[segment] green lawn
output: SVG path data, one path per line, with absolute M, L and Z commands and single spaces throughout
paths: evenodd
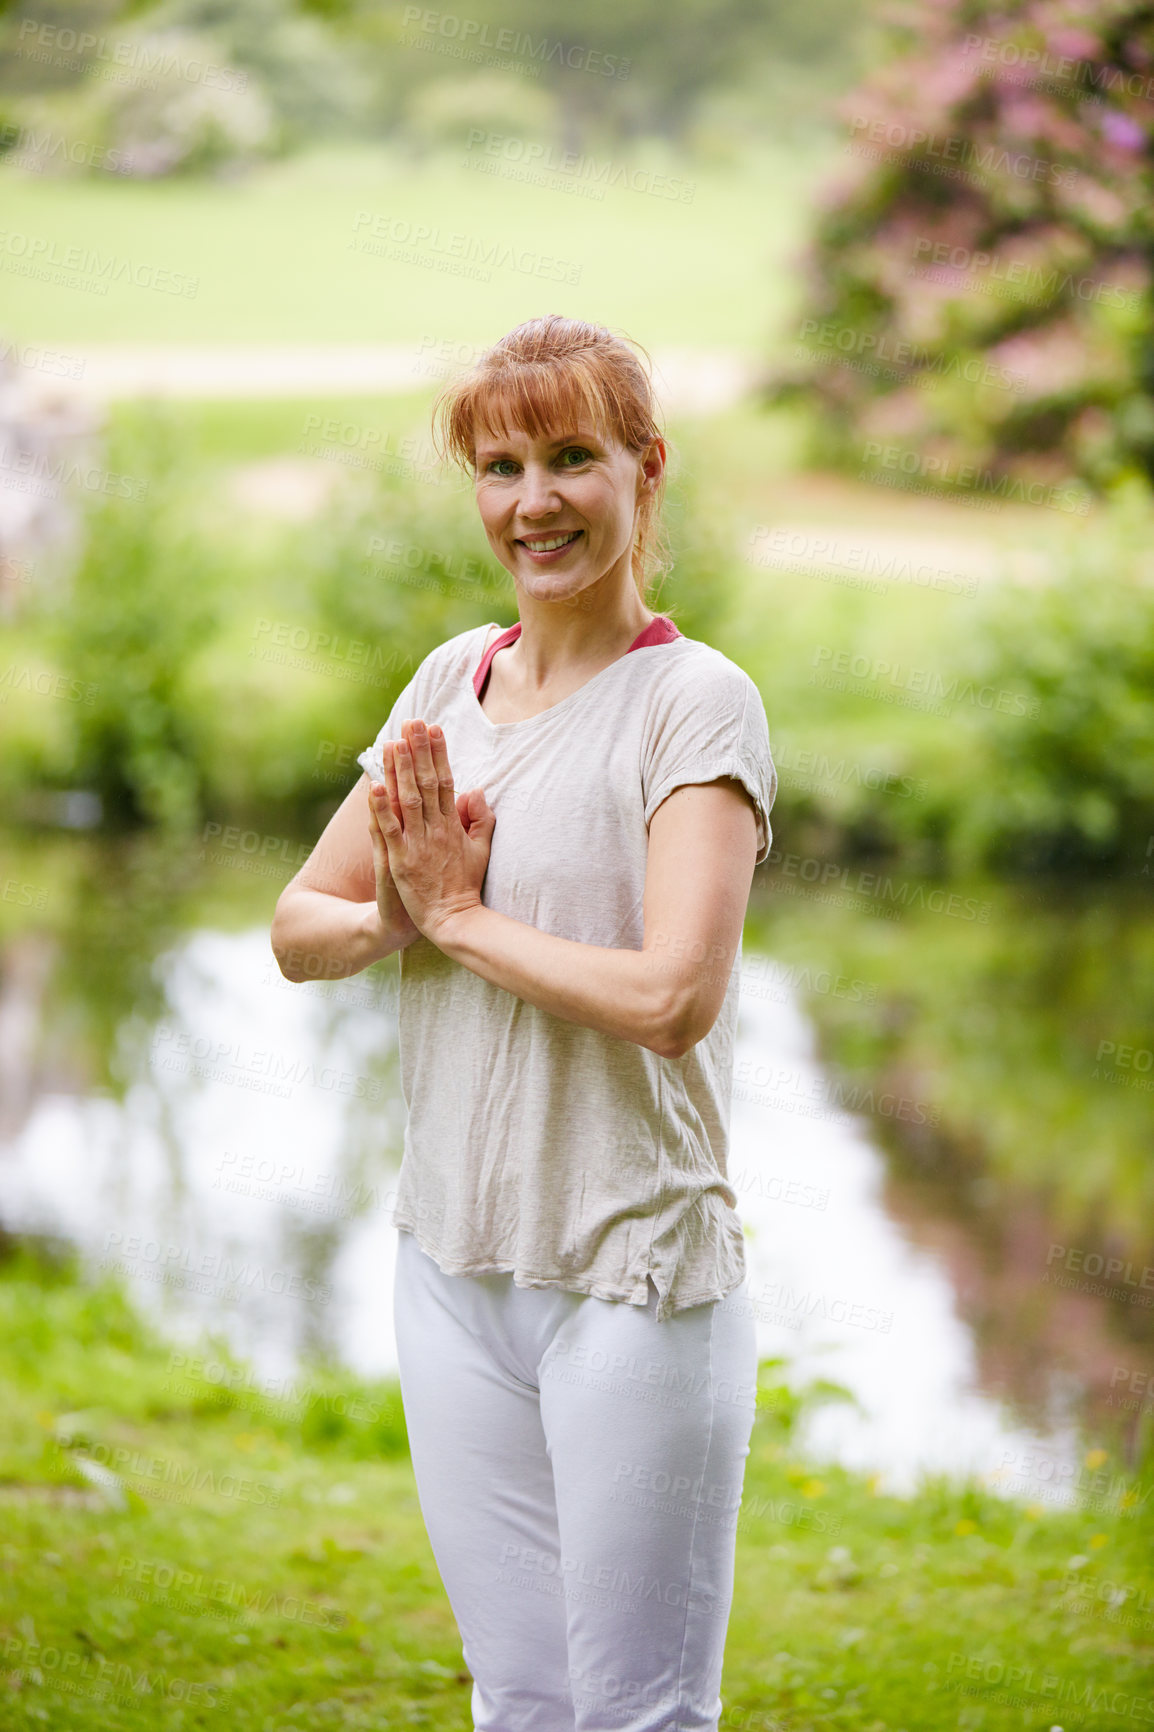
M 826 150 L 792 151 L 721 171 L 660 160 L 644 147 L 623 166 L 662 171 L 693 187 L 691 202 L 609 185 L 600 201 L 470 170 L 463 150 L 417 165 L 368 149 L 317 154 L 264 168 L 237 182 L 173 181 L 157 184 L 88 180 L 37 181 L 0 169 L 5 218 L 0 257 L 5 308 L 3 335 L 25 341 L 199 343 L 387 343 L 433 337 L 483 342 L 527 317 L 554 310 L 623 327 L 647 343 L 761 351 L 790 309 L 792 258 L 801 240 Z M 61 279 L 25 273 L 30 260 L 66 262 L 69 248 L 90 249 L 101 256 Z M 432 232 L 416 246 L 417 261 L 358 249 L 358 239 L 385 247 L 420 226 Z M 170 272 L 169 286 L 194 287 L 187 295 L 129 281 L 129 266 Z M 453 271 L 498 248 L 488 281 Z M 105 295 L 85 286 L 110 261 L 112 280 Z
M 256 1392 L 243 1367 L 200 1369 L 157 1339 L 112 1287 L 94 1290 L 25 1259 L 0 1268 L 0 1361 L 6 1420 L 0 1451 L 0 1723 L 6 1728 L 102 1728 L 106 1732 L 227 1726 L 231 1732 L 284 1732 L 295 1726 L 468 1728 L 468 1690 L 457 1635 L 419 1515 L 396 1388 L 330 1373 L 311 1378 L 306 1398 L 288 1402 Z M 1102 1450 L 1087 1457 L 1087 1481 L 1110 1489 L 1080 1514 L 1001 1501 L 981 1491 L 931 1483 L 910 1501 L 879 1494 L 871 1478 L 802 1461 L 791 1441 L 800 1407 L 766 1364 L 739 1531 L 737 1588 L 727 1652 L 724 1727 L 776 1732 L 936 1732 L 944 1728 L 1115 1727 L 1148 1712 L 1151 1570 L 1149 1483 L 1131 1481 Z

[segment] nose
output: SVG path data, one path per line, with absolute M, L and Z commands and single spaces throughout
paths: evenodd
M 539 518 L 554 514 L 560 509 L 561 503 L 554 477 L 546 465 L 531 463 L 524 467 L 518 501 L 519 515 L 528 518 Z

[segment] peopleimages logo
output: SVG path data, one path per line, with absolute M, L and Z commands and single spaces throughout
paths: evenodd
M 1055 266 L 1043 269 L 1024 260 L 936 240 L 930 237 L 918 237 L 913 250 L 914 260 L 929 260 L 933 266 L 940 266 L 946 274 L 933 280 L 948 282 L 952 280 L 950 273 L 973 278 L 983 290 L 1018 291 L 1011 298 L 1036 300 L 1046 304 L 1063 295 L 1120 308 L 1138 309 L 1141 298 L 1136 292 L 1124 289 L 1113 283 L 1092 277 L 1078 277 Z M 910 266 L 910 274 L 915 274 L 918 267 Z
M 129 1662 L 111 1660 L 97 1654 L 12 1636 L 0 1641 L 0 1654 L 8 1664 L 6 1684 L 15 1692 L 26 1682 L 41 1685 L 48 1683 L 53 1690 L 88 1697 L 104 1706 L 112 1702 L 138 1708 L 146 1696 L 154 1706 L 162 1701 L 213 1709 L 221 1707 L 222 1686 L 212 1682 L 187 1680 L 158 1669 L 137 1671 Z M 44 1710 L 29 1709 L 31 1713 L 47 1715 Z
M 16 53 L 24 58 L 64 65 L 70 56 L 75 61 L 106 63 L 100 70 L 122 70 L 122 82 L 140 82 L 123 75 L 133 72 L 153 81 L 148 88 L 157 88 L 153 75 L 172 76 L 220 90 L 243 91 L 247 88 L 248 72 L 217 63 L 185 58 L 172 48 L 169 38 L 162 35 L 144 39 L 110 38 L 26 17 L 20 23 Z
M 594 1588 L 631 1599 L 653 1601 L 712 1616 L 718 1609 L 713 1591 L 707 1587 L 693 1590 L 688 1583 L 647 1575 L 639 1565 L 636 1574 L 630 1574 L 631 1566 L 614 1562 L 599 1563 L 594 1559 L 552 1553 L 510 1540 L 503 1545 L 500 1561 L 503 1572 L 511 1566 L 526 1574 L 524 1578 L 512 1577 L 512 1585 L 537 1586 L 532 1577 L 556 1578 L 558 1582 Z
M 1050 1711 L 1059 1704 L 1091 1714 L 1113 1716 L 1116 1726 L 1125 1718 L 1147 1723 L 1154 1718 L 1154 1698 L 1144 1697 L 1087 1680 L 1077 1683 L 1026 1664 L 1007 1663 L 997 1656 L 952 1653 L 949 1659 L 943 1689 L 953 1692 L 979 1695 L 984 1702 L 999 1702 L 1009 1706 L 1026 1708 L 1041 1717 L 1017 1723 L 1041 1725 L 1050 1713 L 1040 1714 L 1043 1707 Z M 991 1697 L 990 1688 L 1005 1685 L 1005 1689 Z
M 869 144 L 888 147 L 893 151 L 910 156 L 920 163 L 923 158 L 939 162 L 945 167 L 971 165 L 983 175 L 999 175 L 1022 180 L 1045 181 L 1049 184 L 1070 187 L 1078 179 L 1076 170 L 1023 151 L 1014 152 L 996 143 L 979 144 L 963 135 L 944 135 L 930 132 L 920 126 L 860 116 L 852 119 L 850 131 L 852 141 L 868 140 Z
M 78 379 L 84 376 L 86 363 L 81 357 L 51 350 L 25 342 L 17 342 L 10 338 L 0 341 L 0 362 L 15 362 L 18 366 L 52 375 Z
M 462 49 L 473 51 L 483 50 L 502 55 L 513 55 L 541 65 L 550 64 L 618 80 L 628 77 L 632 62 L 628 59 L 574 43 L 546 37 L 535 38 L 528 33 L 510 27 L 494 28 L 486 21 L 436 11 L 409 4 L 404 10 L 402 25 L 407 32 L 415 27 L 423 34 L 459 44 Z
M 550 144 L 474 128 L 469 133 L 465 163 L 469 167 L 498 172 L 503 167 L 509 171 L 524 171 L 525 176 L 553 186 L 577 185 L 600 197 L 606 187 L 619 188 L 685 203 L 693 202 L 697 183 L 637 166 L 591 156 L 572 150 L 560 151 Z
M 497 239 L 476 236 L 457 231 L 443 231 L 439 226 L 361 209 L 354 214 L 351 249 L 454 274 L 470 276 L 488 283 L 493 269 L 509 269 L 513 272 L 575 286 L 581 281 L 582 266 L 572 261 L 544 254 Z
M 90 282 L 94 292 L 107 293 L 110 285 L 117 284 L 189 298 L 196 298 L 200 279 L 142 260 L 101 253 L 98 249 L 79 244 L 64 245 L 54 237 L 30 234 L 20 230 L 0 229 L 0 267 L 15 274 L 43 275 L 50 271 L 59 272 L 62 279 L 72 275 L 77 281 L 62 286 L 78 287 Z
M 97 142 L 82 140 L 48 128 L 39 128 L 8 123 L 0 126 L 0 149 L 8 166 L 28 167 L 40 172 L 46 164 L 83 166 L 113 174 L 131 174 L 135 164 L 132 154 Z
M 812 667 L 820 673 L 828 662 L 831 672 L 863 683 L 888 685 L 952 705 L 963 701 L 983 710 L 1036 717 L 1041 711 L 1041 700 L 1028 694 L 986 684 L 979 685 L 956 674 L 947 675 L 940 670 L 908 667 L 900 662 L 836 649 L 832 646 L 818 645 L 813 652 Z M 811 673 L 811 683 L 825 683 L 814 679 Z
M 1095 91 L 1121 92 L 1147 100 L 1154 98 L 1154 79 L 1140 70 L 1123 69 L 1111 64 L 1053 55 L 1050 51 L 993 37 L 970 34 L 964 38 L 963 54 L 974 55 L 987 64 L 979 70 L 979 76 L 986 78 L 995 76 L 1028 89 L 1046 90 L 1065 84 L 1085 84 Z M 992 64 L 996 71 L 985 70 Z
M 1143 1264 L 1117 1255 L 1051 1243 L 1046 1256 L 1047 1280 L 1053 1280 L 1051 1272 L 1055 1263 L 1067 1271 L 1093 1277 L 1102 1276 L 1109 1283 L 1150 1290 L 1154 1290 L 1154 1264 Z
M 1024 390 L 1026 382 L 1022 376 L 981 356 L 948 355 L 944 350 L 894 337 L 887 333 L 806 318 L 800 327 L 799 340 L 802 344 L 812 342 L 821 347 L 873 361 L 891 364 L 884 370 L 892 377 L 903 378 L 912 374 L 929 374 L 930 380 L 963 380 L 969 383 L 1018 391 Z
M 933 483 L 936 490 L 959 492 L 966 504 L 965 491 L 970 490 L 976 495 L 997 497 L 990 503 L 1013 502 L 1041 505 L 1086 516 L 1090 508 L 1089 495 L 1071 487 L 1027 481 L 947 457 L 869 439 L 862 450 L 861 460 L 866 466 L 859 474 L 859 479 L 889 483 L 886 477 L 877 473 L 878 468 Z

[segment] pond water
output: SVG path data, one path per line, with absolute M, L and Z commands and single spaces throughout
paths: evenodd
M 0 1018 L 12 1074 L 0 1145 L 0 1224 L 11 1234 L 50 1234 L 77 1245 L 91 1270 L 116 1270 L 178 1347 L 189 1351 L 209 1333 L 249 1359 L 268 1389 L 282 1388 L 315 1356 L 333 1357 L 368 1377 L 393 1371 L 392 1285 L 396 1239 L 390 1216 L 404 1121 L 397 1077 L 394 964 L 344 983 L 292 985 L 281 978 L 268 947 L 267 918 L 277 889 L 215 872 L 205 907 L 205 868 L 187 869 L 186 926 L 146 893 L 134 910 L 134 863 L 105 848 L 88 889 L 74 881 L 75 918 L 10 938 L 4 950 Z M 909 1490 L 924 1473 L 973 1474 L 1010 1495 L 1067 1502 L 1085 1450 L 1085 1388 L 1057 1354 L 1029 1399 L 992 1365 L 974 1317 L 974 1291 L 960 1291 L 958 1244 L 981 1264 L 981 1225 L 957 1218 L 934 1221 L 923 1197 L 913 1209 L 868 1116 L 833 1102 L 813 1022 L 761 936 L 746 941 L 730 1163 L 748 1243 L 750 1286 L 762 1356 L 783 1358 L 791 1383 L 828 1378 L 851 1393 L 810 1410 L 800 1442 L 811 1457 L 871 1469 L 889 1490 Z M 1122 1362 L 1152 1365 L 1147 1343 L 1130 1341 Z M 63 963 L 87 934 L 86 968 Z M 1107 1353 L 1108 1318 L 1089 1309 Z

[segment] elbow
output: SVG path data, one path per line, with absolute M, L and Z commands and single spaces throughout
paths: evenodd
M 684 1058 L 711 1030 L 721 1007 L 704 1001 L 699 994 L 692 992 L 673 993 L 664 1001 L 656 1018 L 651 1036 L 643 1043 L 660 1057 L 676 1062 Z
M 649 1049 L 661 1058 L 675 1062 L 681 1061 L 696 1042 L 683 1043 L 679 1041 L 661 1040 L 656 1040 L 648 1043 Z
M 288 981 L 294 983 L 301 983 L 306 977 L 299 972 L 294 971 L 290 961 L 291 953 L 279 947 L 273 941 L 272 946 L 273 954 L 282 976 Z
M 692 1049 L 709 1031 L 705 1028 L 702 1032 L 688 1035 L 674 1032 L 659 1043 L 654 1044 L 651 1048 L 659 1056 L 670 1061 L 677 1062 L 685 1058 Z
M 270 945 L 277 964 L 284 979 L 294 983 L 302 983 L 308 976 L 300 971 L 301 956 L 299 950 L 295 950 L 286 939 L 280 904 L 278 903 L 270 928 Z

